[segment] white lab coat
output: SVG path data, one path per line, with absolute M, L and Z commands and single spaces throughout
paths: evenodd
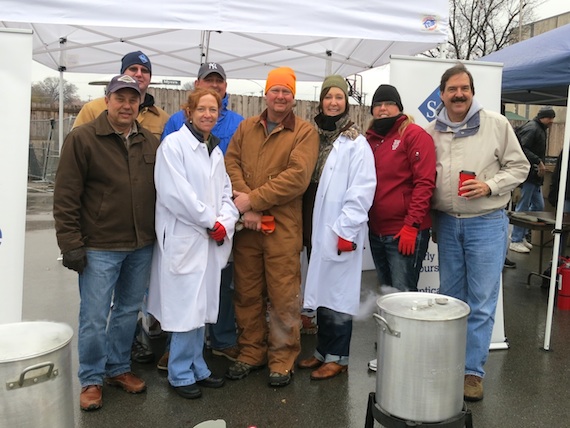
M 196 139 L 187 127 L 183 126 L 180 130 L 167 136 L 158 148 L 155 169 L 155 183 L 157 194 L 155 227 L 157 238 L 152 264 L 148 301 L 148 311 L 160 321 L 163 330 L 177 332 L 189 331 L 217 321 L 219 305 L 219 296 L 221 269 L 226 265 L 231 251 L 233 233 L 239 213 L 233 202 L 231 183 L 225 169 L 223 152 L 217 146 L 209 157 L 207 146 Z M 215 226 L 216 220 L 222 224 L 228 232 L 223 245 L 219 246 L 208 236 L 207 229 Z
M 328 156 L 317 188 L 312 223 L 312 247 L 304 292 L 304 307 L 310 309 L 325 307 L 339 312 L 356 315 L 359 307 L 363 250 L 368 234 L 368 212 L 372 204 L 376 187 L 376 174 L 373 154 L 367 140 L 361 134 L 354 141 L 342 135 L 333 144 L 333 148 Z M 337 245 L 339 236 L 349 241 L 356 243 L 357 247 L 355 251 L 338 254 Z

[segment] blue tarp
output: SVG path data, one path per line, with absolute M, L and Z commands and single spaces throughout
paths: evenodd
M 504 64 L 502 84 L 502 102 L 509 103 L 550 105 L 566 106 L 570 81 L 570 24 L 558 28 L 512 45 L 481 58 L 480 60 Z

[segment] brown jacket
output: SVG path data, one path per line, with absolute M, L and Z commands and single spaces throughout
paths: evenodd
M 317 132 L 311 124 L 297 117 L 291 112 L 268 136 L 266 132 L 266 110 L 261 115 L 246 119 L 239 126 L 232 138 L 225 156 L 226 167 L 234 190 L 249 193 L 252 209 L 275 217 L 277 235 L 284 234 L 295 241 L 295 250 L 301 250 L 302 218 L 302 196 L 308 186 L 318 156 L 319 140 Z
M 111 250 L 133 250 L 150 244 L 155 241 L 154 220 L 155 201 L 154 170 L 156 152 L 159 142 L 152 133 L 136 123 L 137 133 L 131 137 L 128 151 L 120 135 L 116 134 L 109 122 L 106 110 L 93 121 L 72 130 L 66 138 L 62 150 L 54 188 L 54 213 L 56 233 L 59 247 L 64 252 L 84 246 L 93 248 Z

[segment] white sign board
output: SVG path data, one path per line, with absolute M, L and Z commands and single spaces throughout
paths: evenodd
M 23 282 L 27 181 L 31 91 L 32 37 L 32 32 L 28 30 L 16 30 L 0 29 L 0 92 L 2 99 L 0 106 L 0 129 L 2 129 L 2 140 L 0 144 L 0 293 L 0 324 L 7 323 L 20 322 L 22 317 Z

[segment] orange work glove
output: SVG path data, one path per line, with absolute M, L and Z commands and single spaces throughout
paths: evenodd
M 271 234 L 275 229 L 275 225 L 274 216 L 265 215 L 261 217 L 261 231 L 265 234 Z
M 399 233 L 394 236 L 394 239 L 399 239 L 398 250 L 401 254 L 406 255 L 412 255 L 415 251 L 416 240 L 418 232 L 418 229 L 412 226 L 404 225 L 401 229 Z
M 343 252 L 349 252 L 353 251 L 357 248 L 356 244 L 350 241 L 346 240 L 339 236 L 338 241 L 337 247 L 338 249 L 338 255 L 340 255 L 342 251 Z
M 217 222 L 216 222 L 213 228 L 208 230 L 208 233 L 210 237 L 218 243 L 218 245 L 221 245 L 227 233 L 225 228 L 221 223 Z

